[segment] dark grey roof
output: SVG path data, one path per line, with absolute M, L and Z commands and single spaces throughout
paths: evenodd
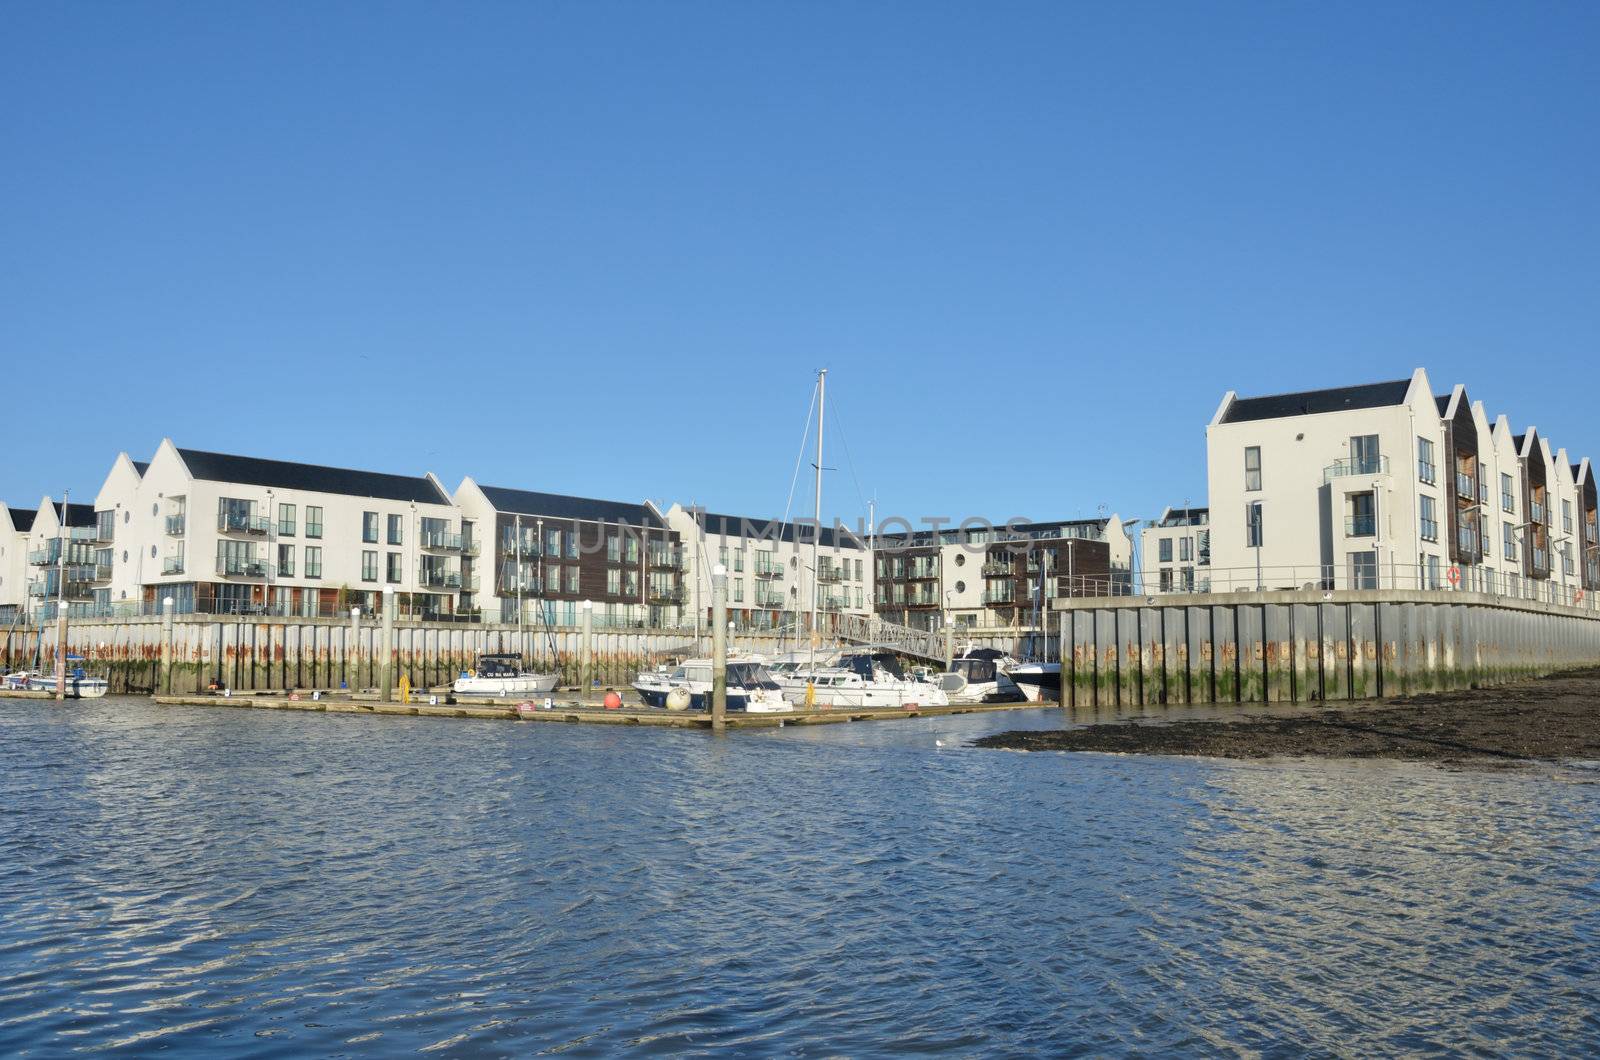
M 1169 527 L 1199 525 L 1205 525 L 1209 517 L 1209 507 L 1196 507 L 1182 508 L 1174 507 L 1168 509 L 1158 524 L 1163 527 Z
M 389 500 L 436 504 L 451 504 L 450 498 L 429 478 L 345 469 L 179 448 L 179 453 L 194 479 Z
M 707 513 L 691 512 L 708 534 L 713 534 L 809 544 L 816 536 L 811 522 L 800 523 Z M 818 539 L 822 547 L 833 548 L 839 546 L 864 547 L 866 535 L 862 533 L 859 538 L 848 528 L 841 534 L 837 527 L 823 526 Z
M 140 476 L 142 478 L 146 473 L 150 465 L 149 462 L 132 461 L 133 466 Z
M 1404 379 L 1393 381 L 1337 388 L 1249 398 L 1235 398 L 1224 415 L 1222 422 L 1231 423 L 1399 405 L 1403 403 L 1411 381 Z
M 1435 400 L 1440 415 L 1442 416 L 1446 414 L 1452 395 L 1446 394 L 1444 395 L 1436 395 Z
M 665 523 L 646 505 L 480 485 L 481 490 L 498 512 L 562 519 L 571 519 L 607 523 L 625 523 L 632 526 L 663 527 Z
M 96 511 L 92 504 L 75 504 L 69 503 L 63 506 L 60 502 L 53 502 L 53 507 L 61 524 L 70 527 L 95 527 L 97 523 Z
M 30 531 L 37 516 L 37 509 L 9 508 L 10 514 L 15 530 L 22 532 Z

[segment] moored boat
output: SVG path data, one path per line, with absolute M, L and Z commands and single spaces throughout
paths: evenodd
M 486 654 L 479 657 L 477 666 L 473 671 L 463 672 L 453 685 L 452 690 L 456 695 L 481 696 L 496 698 L 506 698 L 551 692 L 556 688 L 559 680 L 556 674 L 543 674 L 525 670 L 521 654 Z
M 636 677 L 633 686 L 647 706 L 669 707 L 668 698 L 676 688 L 685 690 L 689 697 L 688 709 L 703 710 L 711 707 L 713 664 L 711 659 L 691 659 L 669 671 L 646 671 Z M 732 660 L 726 666 L 727 710 L 755 713 L 781 713 L 793 711 L 793 707 L 785 700 L 780 687 L 762 662 L 751 660 Z

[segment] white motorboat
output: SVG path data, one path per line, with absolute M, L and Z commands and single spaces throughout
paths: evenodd
M 667 708 L 669 697 L 675 689 L 684 689 L 689 696 L 688 709 L 703 710 L 711 707 L 713 664 L 711 659 L 692 659 L 664 674 L 661 670 L 641 672 L 632 684 L 647 706 Z M 748 659 L 730 660 L 726 665 L 727 710 L 755 713 L 785 713 L 795 709 L 784 698 L 780 686 L 762 662 Z
M 453 694 L 460 695 L 508 698 L 547 693 L 556 689 L 559 680 L 558 675 L 533 672 L 524 669 L 521 654 L 487 654 L 480 656 L 475 670 L 463 672 L 453 685 Z
M 974 648 L 969 646 L 963 655 L 953 660 L 952 669 L 939 677 L 939 684 L 952 702 L 965 703 L 998 702 L 1015 702 L 1026 698 L 1025 694 L 1010 676 L 1010 672 L 1021 665 L 1013 658 L 1000 650 L 991 648 Z
M 86 673 L 81 664 L 83 660 L 81 656 L 69 654 L 67 658 L 68 666 L 65 675 L 65 698 L 91 699 L 104 697 L 108 693 L 109 683 L 105 678 L 92 676 Z M 26 690 L 54 694 L 57 690 L 57 681 L 54 673 L 35 672 L 26 674 Z M 12 687 L 11 682 L 17 675 L 9 675 L 7 681 L 7 688 Z
M 785 696 L 791 703 L 821 707 L 902 708 L 908 706 L 944 706 L 950 701 L 939 685 L 905 676 L 894 653 L 878 650 L 846 651 L 840 653 L 836 665 L 795 669 L 780 679 Z
M 1058 702 L 1061 698 L 1061 681 L 1060 664 L 1056 662 L 1035 662 L 1015 665 L 1004 674 L 1018 689 L 1028 702 Z

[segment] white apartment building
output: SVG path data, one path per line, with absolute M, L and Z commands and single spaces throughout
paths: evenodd
M 54 620 L 58 605 L 65 605 L 68 616 L 83 616 L 93 613 L 96 589 L 109 577 L 105 566 L 106 552 L 92 505 L 58 502 L 47 496 L 41 500 L 26 536 L 27 585 L 26 589 L 27 611 L 30 622 Z
M 470 527 L 464 535 L 459 512 L 434 475 L 406 476 L 182 449 L 166 439 L 146 466 L 119 455 L 91 509 L 97 553 L 95 608 L 112 611 L 157 611 L 163 598 L 172 597 L 177 611 L 343 616 L 351 606 L 374 611 L 384 591 L 396 592 L 401 612 L 428 618 L 453 614 L 459 608 Z
M 1159 519 L 1148 525 L 1141 533 L 1142 581 L 1139 591 L 1145 593 L 1210 592 L 1210 541 L 1209 510 L 1204 507 L 1168 507 Z
M 26 625 L 28 621 L 28 584 L 30 568 L 28 562 L 31 530 L 37 515 L 37 509 L 16 508 L 0 503 L 0 626 Z
M 759 629 L 795 625 L 804 629 L 809 620 L 813 592 L 820 612 L 869 615 L 872 609 L 872 555 L 864 536 L 838 526 L 817 529 L 810 524 L 712 514 L 674 504 L 664 513 L 667 524 L 683 542 L 685 606 L 700 626 L 710 622 L 712 570 L 718 563 L 728 571 L 728 615 L 740 628 Z M 816 568 L 813 572 L 813 541 L 817 543 Z
M 1119 515 L 1105 518 L 1001 524 L 878 535 L 874 537 L 875 612 L 887 621 L 933 631 L 944 621 L 966 627 L 1032 629 L 1036 610 L 1040 615 L 1038 625 L 1045 625 L 1045 602 L 1058 596 L 1121 595 L 1131 590 L 1132 539 Z
M 1466 589 L 1563 601 L 1600 587 L 1594 482 L 1587 458 L 1573 464 L 1565 450 L 1554 450 L 1535 428 L 1514 435 L 1506 416 L 1490 421 L 1481 402 L 1471 402 L 1463 385 L 1436 396 L 1422 368 L 1405 380 L 1255 398 L 1225 395 L 1207 431 L 1213 590 L 1218 591 L 1289 587 Z

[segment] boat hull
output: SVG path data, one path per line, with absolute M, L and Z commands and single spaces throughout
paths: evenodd
M 730 689 L 727 694 L 727 709 L 731 712 L 766 713 L 781 713 L 791 711 L 792 707 L 780 700 L 775 702 L 769 697 L 756 698 L 745 692 Z M 655 708 L 667 708 L 666 699 L 672 688 L 635 687 L 645 705 Z M 689 710 L 709 710 L 711 706 L 711 693 L 690 692 Z
M 1028 702 L 1059 702 L 1061 695 L 1060 672 L 1059 664 L 1036 664 L 1013 669 L 1007 675 L 1021 692 Z
M 466 677 L 457 680 L 451 689 L 456 696 L 479 696 L 493 698 L 507 698 L 548 693 L 555 690 L 559 680 L 557 675 L 543 675 L 531 674 L 512 677 Z

